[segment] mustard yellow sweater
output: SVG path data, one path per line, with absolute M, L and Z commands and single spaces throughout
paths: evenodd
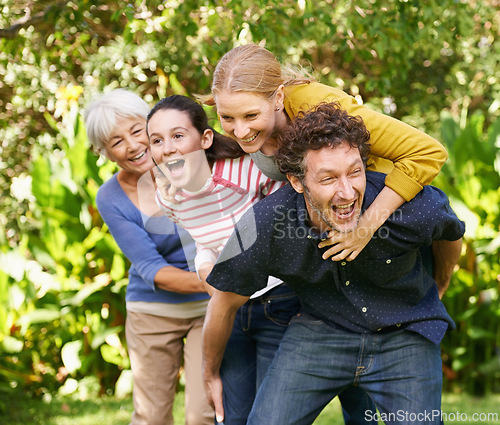
M 357 104 L 354 98 L 341 90 L 315 82 L 307 84 L 286 86 L 284 106 L 289 117 L 293 120 L 301 110 L 306 111 L 323 102 L 339 102 L 344 109 L 351 115 L 361 117 L 370 133 L 371 155 L 368 164 L 369 169 L 387 173 L 386 185 L 408 201 L 414 197 L 421 189 L 423 185 L 429 184 L 437 175 L 448 156 L 446 150 L 438 141 L 424 133 L 400 121 Z

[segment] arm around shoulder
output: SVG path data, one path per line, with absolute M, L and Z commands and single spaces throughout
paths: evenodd
M 352 105 L 347 111 L 352 115 L 359 115 L 363 120 L 367 129 L 370 133 L 371 153 L 375 158 L 380 158 L 391 161 L 395 168 L 387 174 L 386 185 L 392 189 L 407 201 L 411 200 L 424 186 L 430 184 L 440 171 L 444 163 L 448 159 L 448 154 L 444 146 L 431 136 L 401 121 L 360 105 Z

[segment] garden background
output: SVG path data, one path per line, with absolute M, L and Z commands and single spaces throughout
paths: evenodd
M 251 42 L 263 44 L 285 64 L 304 66 L 321 82 L 339 87 L 374 109 L 404 121 L 432 135 L 446 146 L 450 157 L 434 184 L 446 191 L 457 214 L 467 223 L 462 258 L 443 301 L 458 327 L 441 343 L 446 393 L 482 396 L 500 393 L 500 96 L 499 35 L 500 17 L 499 0 L 314 0 L 268 0 L 70 1 L 0 0 L 0 194 L 0 413 L 8 409 L 12 395 L 47 400 L 62 394 L 126 396 L 130 389 L 130 374 L 124 334 L 124 299 L 127 263 L 97 212 L 94 199 L 98 188 L 116 169 L 90 151 L 80 113 L 95 95 L 121 86 L 133 90 L 153 105 L 159 98 L 175 93 L 191 95 L 208 94 L 213 70 L 222 55 L 236 45 Z M 216 127 L 214 110 L 207 109 Z

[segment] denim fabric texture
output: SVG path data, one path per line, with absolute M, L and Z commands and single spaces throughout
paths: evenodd
M 290 321 L 300 310 L 300 302 L 297 296 L 285 285 L 280 285 L 260 297 L 248 301 L 237 312 L 231 336 L 228 342 L 221 366 L 220 372 L 223 385 L 223 400 L 225 416 L 224 424 L 231 425 L 245 425 L 257 391 L 272 361 Z
M 408 425 L 425 424 L 440 424 L 440 418 L 436 413 L 440 412 L 442 383 L 440 347 L 419 334 L 405 330 L 382 333 L 356 333 L 340 328 L 335 328 L 306 314 L 301 314 L 293 319 L 282 340 L 279 349 L 259 390 L 247 425 L 311 425 L 323 408 L 340 392 L 354 385 L 366 391 L 379 409 L 381 415 L 385 415 L 385 425 L 400 424 Z M 375 419 L 376 412 L 370 409 L 365 412 L 366 419 Z
M 238 310 L 232 332 L 224 356 L 220 371 L 224 389 L 223 400 L 225 415 L 224 425 L 245 425 L 252 407 L 256 393 L 264 378 L 279 346 L 281 340 L 291 320 L 300 311 L 300 302 L 297 296 L 287 287 L 283 284 L 260 297 L 250 300 Z M 365 410 L 375 408 L 372 401 L 364 390 L 356 387 L 350 387 L 339 396 L 342 403 L 345 425 L 376 425 L 377 421 L 365 419 Z

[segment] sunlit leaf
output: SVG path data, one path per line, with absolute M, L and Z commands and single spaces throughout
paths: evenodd
M 27 326 L 38 323 L 46 323 L 54 321 L 60 317 L 60 313 L 59 311 L 41 308 L 38 309 L 25 314 L 16 322 L 20 325 Z
M 21 341 L 8 335 L 1 338 L 1 346 L 4 351 L 8 353 L 18 353 L 23 349 L 24 345 L 23 341 Z
M 100 348 L 101 354 L 103 358 L 106 362 L 120 366 L 124 365 L 124 359 L 121 354 L 119 350 L 117 348 L 109 346 L 110 345 L 102 345 Z
M 64 345 L 61 350 L 61 357 L 64 365 L 70 374 L 71 374 L 79 370 L 82 364 L 80 356 L 80 352 L 82 347 L 82 340 L 75 340 L 77 341 L 72 341 L 65 344 Z

